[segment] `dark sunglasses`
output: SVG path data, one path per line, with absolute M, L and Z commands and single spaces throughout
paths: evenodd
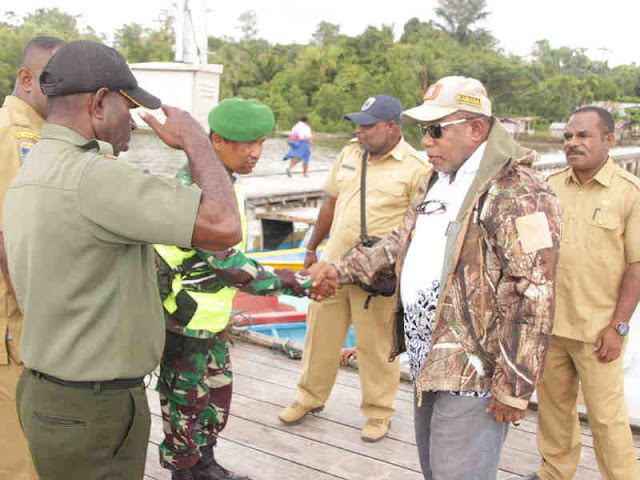
M 473 119 L 471 118 L 464 118 L 460 119 L 436 124 L 424 125 L 420 125 L 420 129 L 423 136 L 429 133 L 430 137 L 434 139 L 439 139 L 442 135 L 442 129 L 447 126 L 462 123 Z

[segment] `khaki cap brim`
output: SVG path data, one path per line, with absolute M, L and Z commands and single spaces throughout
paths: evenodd
M 451 108 L 440 107 L 432 105 L 426 106 L 424 104 L 402 112 L 402 117 L 408 120 L 413 120 L 421 122 L 429 122 L 437 120 L 460 110 Z

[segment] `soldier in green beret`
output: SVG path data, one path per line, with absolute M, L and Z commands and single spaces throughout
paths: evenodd
M 248 480 L 247 476 L 237 475 L 219 465 L 214 458 L 213 451 L 217 436 L 226 425 L 232 396 L 232 376 L 226 330 L 236 289 L 258 295 L 290 294 L 300 296 L 308 294 L 312 283 L 307 271 L 274 270 L 244 256 L 247 229 L 244 211 L 244 198 L 240 187 L 235 181 L 235 174 L 250 174 L 261 156 L 263 142 L 274 127 L 274 116 L 269 108 L 257 100 L 225 99 L 210 111 L 208 118 L 213 149 L 232 177 L 242 223 L 243 239 L 234 249 L 221 253 L 163 245 L 155 245 L 159 270 L 159 283 L 165 315 L 167 335 L 157 388 L 160 396 L 165 440 L 159 447 L 161 464 L 172 471 L 172 480 Z M 177 175 L 186 184 L 192 183 L 188 171 L 184 169 Z

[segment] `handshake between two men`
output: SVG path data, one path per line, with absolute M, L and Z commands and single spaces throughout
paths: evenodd
M 340 288 L 338 273 L 337 269 L 333 264 L 321 261 L 312 265 L 307 269 L 312 281 L 312 285 L 309 294 L 309 296 L 312 300 L 321 301 L 335 294 L 336 290 Z

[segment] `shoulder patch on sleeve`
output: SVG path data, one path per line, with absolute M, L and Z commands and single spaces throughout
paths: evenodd
M 535 213 L 516 218 L 515 223 L 518 236 L 524 253 L 531 253 L 545 248 L 549 248 L 553 246 L 552 239 L 546 215 L 542 212 L 535 212 Z
M 35 142 L 39 141 L 40 137 L 39 135 L 33 132 L 29 131 L 15 131 L 14 134 L 15 138 L 19 140 L 22 139 L 26 139 L 31 140 Z
M 23 164 L 26 157 L 29 153 L 33 147 L 33 143 L 29 142 L 21 142 L 19 145 L 19 157 L 21 166 Z

